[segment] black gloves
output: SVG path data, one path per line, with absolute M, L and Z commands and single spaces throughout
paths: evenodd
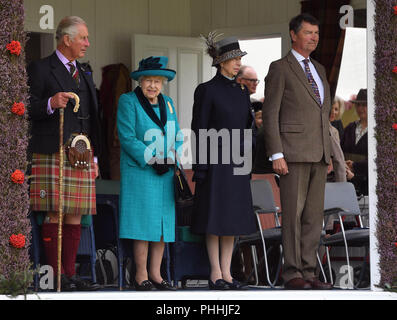
M 168 172 L 169 170 L 170 169 L 174 167 L 174 160 L 170 158 L 165 159 L 161 159 L 154 157 L 154 159 L 153 157 L 149 163 L 149 164 L 156 172 L 158 175 L 162 175 Z
M 192 178 L 192 181 L 194 181 L 199 184 L 203 183 L 207 175 L 207 171 L 199 170 L 195 171 L 194 170 L 194 174 Z
M 169 168 L 167 164 L 161 164 L 155 163 L 151 165 L 154 170 L 155 170 L 158 175 L 162 175 L 169 171 Z

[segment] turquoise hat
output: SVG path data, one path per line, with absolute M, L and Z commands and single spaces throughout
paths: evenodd
M 176 71 L 166 68 L 168 63 L 168 57 L 164 56 L 153 56 L 143 59 L 139 62 L 138 70 L 132 72 L 130 76 L 135 80 L 138 80 L 142 76 L 161 76 L 166 77 L 170 82 L 176 76 Z

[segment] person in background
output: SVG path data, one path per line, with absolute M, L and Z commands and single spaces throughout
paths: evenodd
M 359 119 L 350 123 L 345 129 L 343 137 L 341 140 L 341 145 L 345 158 L 347 167 L 354 173 L 354 177 L 350 180 L 355 186 L 357 193 L 363 195 L 368 195 L 368 125 L 367 102 L 367 89 L 360 89 L 357 95 L 356 99 L 350 101 L 354 106 Z
M 176 72 L 167 68 L 168 58 L 164 56 L 149 57 L 140 61 L 138 70 L 131 73 L 132 79 L 138 81 L 139 85 L 134 91 L 121 95 L 118 106 L 117 119 L 117 128 L 121 147 L 120 164 L 120 223 L 119 238 L 124 239 L 133 239 L 133 248 L 136 273 L 133 281 L 135 289 L 139 291 L 164 290 L 176 290 L 170 283 L 162 278 L 161 267 L 165 242 L 175 242 L 175 216 L 174 175 L 175 151 L 183 144 L 183 136 L 178 124 L 175 107 L 171 98 L 161 93 L 164 82 L 173 80 Z M 150 258 L 149 271 L 146 267 L 150 248 Z
M 259 101 L 251 97 L 250 100 L 255 119 L 255 125 L 253 129 L 253 133 L 255 136 L 255 144 L 252 155 L 252 161 L 253 173 L 268 173 L 272 172 L 271 167 L 271 162 L 264 156 L 265 152 L 264 140 L 263 139 L 262 116 L 262 109 L 263 101 Z M 256 93 L 257 86 L 260 81 L 258 78 L 257 74 L 253 67 L 245 65 L 242 65 L 240 69 L 236 76 L 236 82 L 245 85 L 248 89 L 250 96 Z
M 255 114 L 255 124 L 256 128 L 255 132 L 256 136 L 256 142 L 253 154 L 253 165 L 252 174 L 261 174 L 274 173 L 272 166 L 272 162 L 269 159 L 266 154 L 267 154 L 265 143 L 263 121 L 262 117 L 262 113 L 263 101 L 256 101 L 252 103 Z
M 330 167 L 331 165 L 330 171 L 327 178 L 327 181 L 332 182 L 345 182 L 354 178 L 354 174 L 347 165 L 344 156 L 343 151 L 341 147 L 341 144 L 338 130 L 330 124 L 330 131 L 331 147 L 332 157 Z
M 341 146 L 340 138 L 338 130 L 332 126 L 330 121 L 330 127 L 331 153 L 332 154 L 327 177 L 327 182 L 344 182 L 352 180 L 354 178 L 354 174 L 349 168 L 346 164 L 343 152 Z M 325 229 L 329 232 L 333 230 L 334 226 L 334 221 L 338 219 L 336 215 L 329 217 L 329 218 Z M 330 120 L 331 120 L 331 115 L 336 112 L 332 110 L 335 105 L 331 109 L 330 116 Z M 322 247 L 319 251 L 321 257 L 324 251 Z
M 346 101 L 344 101 L 344 110 L 340 117 L 344 128 L 347 127 L 348 124 L 359 119 L 359 118 L 354 107 L 354 105 L 351 101 L 356 99 L 357 95 L 358 94 L 352 94 L 350 97 L 350 99 Z M 343 136 L 344 135 L 339 136 L 342 138 Z
M 341 98 L 337 97 L 335 97 L 332 103 L 332 105 L 330 115 L 330 121 L 331 125 L 337 129 L 339 134 L 339 137 L 343 137 L 343 130 L 344 130 L 342 121 L 341 120 L 341 116 L 343 115 L 344 109 L 344 102 Z
M 251 95 L 256 93 L 256 88 L 260 81 L 258 78 L 257 74 L 253 67 L 242 65 L 240 69 L 236 76 L 236 82 L 239 83 L 246 85 L 249 91 L 250 96 Z
M 327 181 L 334 182 L 346 182 L 347 180 L 351 180 L 354 176 L 353 172 L 349 169 L 345 162 L 343 151 L 341 147 L 341 137 L 343 137 L 343 126 L 339 116 L 343 113 L 339 111 L 344 109 L 344 103 L 342 99 L 335 97 L 331 109 L 329 118 L 330 122 L 330 132 L 332 156 L 329 172 L 327 179 Z
M 89 156 L 85 161 L 84 167 L 76 167 L 65 153 L 64 158 L 64 205 L 63 209 L 64 219 L 62 246 L 61 291 L 88 290 L 98 290 L 99 286 L 82 279 L 76 274 L 75 267 L 76 257 L 81 235 L 81 220 L 83 215 L 92 215 L 96 214 L 95 180 L 99 173 L 97 162 L 97 157 L 100 152 L 100 134 L 98 108 L 95 86 L 91 74 L 85 70 L 77 60 L 83 58 L 90 45 L 87 25 L 80 17 L 70 16 L 62 19 L 57 28 L 56 34 L 57 46 L 56 50 L 51 56 L 31 63 L 27 68 L 30 90 L 30 101 L 29 116 L 31 123 L 31 137 L 28 151 L 32 153 L 32 168 L 30 190 L 30 202 L 31 210 L 45 212 L 46 216 L 42 225 L 42 239 L 47 262 L 57 275 L 58 212 L 59 176 L 59 110 L 64 109 L 64 130 L 63 135 L 66 152 L 75 139 L 79 139 L 78 144 L 85 145 L 85 150 L 89 150 Z M 77 94 L 81 103 L 77 113 L 73 111 L 76 102 L 73 94 Z
M 200 84 L 196 89 L 194 95 L 193 115 L 191 127 L 197 138 L 193 168 L 194 174 L 192 180 L 196 182 L 195 191 L 195 203 L 192 228 L 193 233 L 206 234 L 206 244 L 210 263 L 209 288 L 213 290 L 239 290 L 247 287 L 232 277 L 231 272 L 231 263 L 235 236 L 253 233 L 257 230 L 254 217 L 250 185 L 250 174 L 235 174 L 241 165 L 235 162 L 232 156 L 232 130 L 240 132 L 236 145 L 240 147 L 240 152 L 248 144 L 248 148 L 252 149 L 252 141 L 244 141 L 243 131 L 252 129 L 254 119 L 247 87 L 236 83 L 235 78 L 241 66 L 241 59 L 246 53 L 240 50 L 238 40 L 234 37 L 229 37 L 216 42 L 211 32 L 207 39 L 207 51 L 213 59 L 213 64 L 217 69 L 217 74 L 210 81 Z M 200 141 L 200 132 L 208 132 L 209 130 L 217 132 L 221 130 L 228 133 L 230 138 L 229 143 L 225 143 L 224 139 L 216 141 L 215 147 L 207 139 L 207 148 L 200 148 L 206 141 Z M 223 163 L 222 153 L 227 153 L 230 157 L 230 161 Z M 216 163 L 208 161 L 214 153 L 219 155 Z M 198 159 L 208 159 L 204 163 Z
M 251 106 L 252 104 L 252 109 L 254 113 L 255 119 L 255 126 L 258 131 L 262 126 L 263 121 L 262 118 L 262 110 L 263 102 L 255 100 L 253 100 Z

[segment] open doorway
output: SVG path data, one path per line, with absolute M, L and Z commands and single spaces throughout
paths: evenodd
M 356 97 L 360 89 L 367 89 L 367 70 L 365 66 L 367 65 L 367 32 L 366 28 L 346 28 L 345 38 L 342 57 L 340 67 L 338 81 L 335 96 L 342 100 L 344 103 L 340 111 L 340 115 L 344 128 L 353 121 L 360 120 L 353 105 L 348 101 Z
M 335 95 L 340 102 L 339 117 L 342 123 L 343 129 L 353 122 L 357 121 L 361 121 L 354 104 L 349 101 L 356 99 L 358 94 L 361 89 L 367 89 L 367 28 L 353 28 L 346 28 L 345 38 L 344 42 L 343 51 L 340 67 L 338 81 Z M 368 220 L 369 202 L 368 190 L 360 199 L 360 208 L 365 220 Z M 369 221 L 364 221 L 366 226 Z M 357 141 L 355 145 L 359 145 Z
M 250 66 L 254 68 L 257 73 L 259 81 L 256 92 L 250 97 L 260 101 L 264 96 L 264 80 L 268 72 L 269 67 L 272 62 L 281 58 L 282 52 L 282 41 L 281 37 L 275 37 L 271 38 L 254 39 L 246 40 L 239 40 L 241 50 L 247 52 L 248 54 L 242 58 L 242 64 Z
M 53 34 L 33 32 L 30 32 L 28 35 L 29 38 L 26 44 L 26 50 L 25 48 L 26 56 L 26 65 L 28 65 L 33 61 L 38 60 L 45 57 L 50 55 L 54 49 L 54 38 Z

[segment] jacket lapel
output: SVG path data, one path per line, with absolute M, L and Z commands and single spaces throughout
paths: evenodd
M 98 102 L 97 104 L 97 99 L 96 90 L 93 81 L 91 77 L 87 75 L 86 71 L 84 70 L 79 62 L 77 62 L 77 66 L 79 73 L 80 78 L 82 78 L 81 81 L 85 80 L 89 88 L 91 96 L 94 102 L 94 105 L 97 109 Z
M 68 92 L 72 90 L 72 81 L 73 81 L 70 75 L 65 67 L 54 52 L 51 58 L 51 65 L 52 73 L 57 82 L 60 87 L 64 92 Z
M 287 61 L 288 61 L 291 68 L 301 82 L 315 101 L 317 105 L 321 107 L 320 103 L 319 103 L 315 94 L 308 80 L 304 71 L 299 63 L 291 51 L 290 51 L 287 56 Z M 316 66 L 316 69 L 319 73 L 319 70 Z M 321 77 L 323 82 L 324 82 L 323 78 Z

